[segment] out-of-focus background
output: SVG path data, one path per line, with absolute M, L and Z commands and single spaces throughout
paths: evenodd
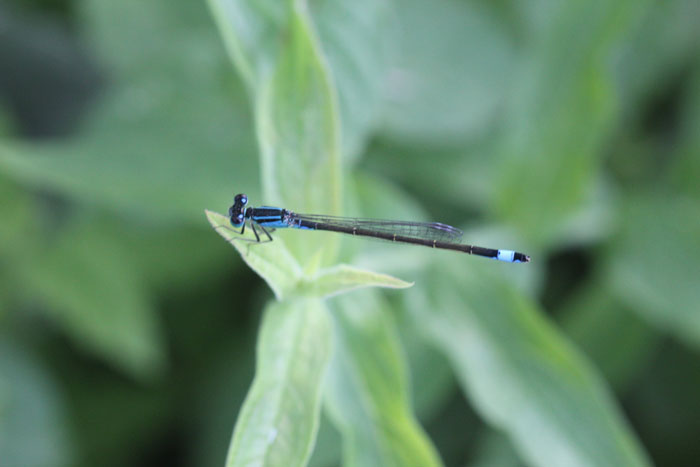
M 247 192 L 252 204 L 263 204 L 251 95 L 232 65 L 206 1 L 4 0 L 0 1 L 0 466 L 124 465 L 221 466 L 239 408 L 252 379 L 260 312 L 272 293 L 207 223 L 204 208 L 225 212 L 235 192 Z M 347 203 L 372 216 L 427 218 L 469 228 L 475 243 L 530 252 L 534 263 L 515 266 L 507 273 L 602 376 L 645 451 L 659 465 L 695 465 L 700 455 L 700 358 L 700 27 L 700 3 L 695 0 L 592 2 L 451 0 L 342 3 L 310 0 L 310 13 L 339 94 Z M 485 422 L 444 362 L 418 355 L 405 343 L 416 413 L 446 465 L 518 465 L 522 461 L 509 442 Z M 340 438 L 324 419 L 312 465 L 337 465 L 341 458 Z M 391 264 L 391 273 L 427 288 L 428 279 Z M 400 292 L 390 293 L 393 306 L 401 316 Z M 408 263 L 415 250 L 396 246 Z M 464 269 L 485 260 L 464 257 Z

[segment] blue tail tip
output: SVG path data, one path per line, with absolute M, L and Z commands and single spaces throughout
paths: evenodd
M 520 263 L 521 262 L 525 263 L 530 262 L 530 256 L 517 252 L 510 250 L 498 250 L 496 258 L 501 261 L 508 262 L 512 262 L 510 263 L 516 262 Z

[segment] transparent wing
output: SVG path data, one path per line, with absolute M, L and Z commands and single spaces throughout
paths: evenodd
M 290 221 L 294 223 L 302 220 L 311 222 L 315 222 L 338 226 L 361 228 L 385 233 L 430 240 L 434 240 L 452 242 L 459 242 L 463 236 L 463 232 L 459 229 L 449 225 L 435 222 L 420 222 L 385 220 L 319 215 L 300 214 L 294 213 L 290 215 Z

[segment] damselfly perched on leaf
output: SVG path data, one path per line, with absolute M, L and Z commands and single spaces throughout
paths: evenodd
M 282 208 L 266 206 L 256 207 L 247 207 L 248 199 L 245 194 L 237 194 L 228 213 L 231 225 L 243 235 L 247 224 L 253 230 L 257 242 L 273 241 L 270 230 L 285 228 L 338 232 L 351 235 L 367 237 L 446 250 L 452 250 L 512 263 L 529 262 L 530 256 L 510 250 L 485 248 L 462 243 L 463 232 L 459 229 L 442 223 L 385 220 L 306 214 L 299 214 Z M 261 234 L 267 237 L 261 240 Z

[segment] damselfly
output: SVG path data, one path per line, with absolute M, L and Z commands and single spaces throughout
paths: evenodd
M 237 194 L 228 213 L 231 225 L 236 229 L 240 229 L 240 235 L 245 232 L 246 224 L 250 225 L 257 242 L 273 241 L 269 231 L 280 228 L 289 228 L 337 232 L 358 236 L 375 238 L 394 242 L 425 246 L 439 249 L 452 250 L 495 259 L 506 262 L 530 262 L 530 256 L 510 250 L 485 248 L 462 243 L 463 232 L 459 229 L 445 224 L 433 222 L 429 223 L 421 222 L 382 220 L 320 215 L 298 214 L 285 209 L 267 206 L 257 207 L 247 207 L 248 199 L 245 194 Z M 268 239 L 261 239 L 259 228 Z

